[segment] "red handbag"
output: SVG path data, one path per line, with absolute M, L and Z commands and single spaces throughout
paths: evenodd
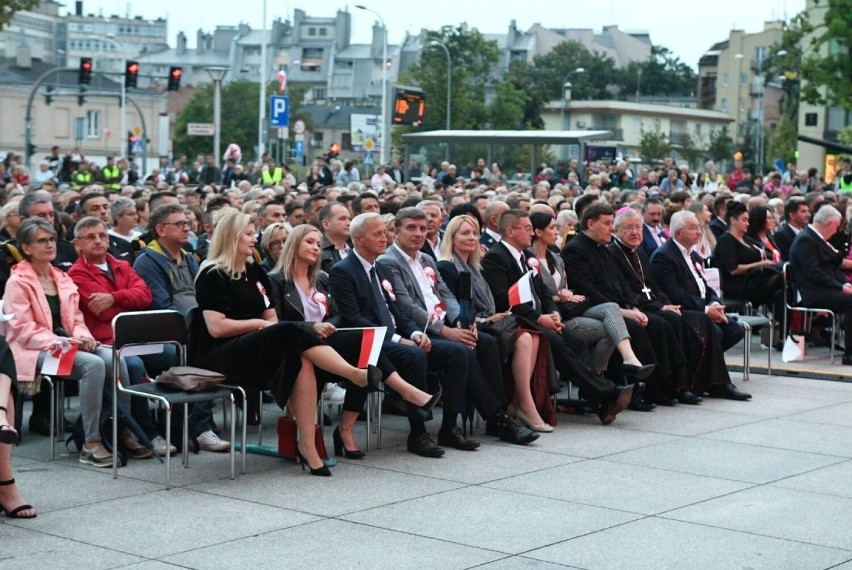
M 293 460 L 297 459 L 297 437 L 298 429 L 295 420 L 285 416 L 281 416 L 278 420 L 277 430 L 278 434 L 278 454 L 282 456 Z M 328 457 L 324 442 L 321 426 L 315 424 L 315 446 L 319 455 L 323 460 Z

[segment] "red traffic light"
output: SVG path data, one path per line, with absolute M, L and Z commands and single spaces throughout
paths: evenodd
M 93 69 L 93 63 L 92 58 L 81 58 L 80 63 L 78 81 L 81 84 L 89 84 L 91 80 L 91 77 Z
M 180 88 L 180 83 L 182 76 L 182 68 L 174 66 L 170 68 L 168 82 L 168 91 L 178 91 Z
M 126 61 L 125 76 L 125 87 L 137 87 L 137 80 L 140 69 L 139 63 L 135 61 Z

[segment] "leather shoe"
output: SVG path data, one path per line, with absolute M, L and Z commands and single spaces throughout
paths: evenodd
M 501 410 L 491 418 L 488 421 L 486 425 L 486 435 L 491 428 L 491 435 L 496 435 L 503 441 L 518 445 L 528 445 L 539 438 L 540 434 L 520 425 L 505 412 Z
M 660 406 L 673 406 L 677 403 L 677 399 L 671 397 L 661 396 L 656 397 L 652 401 L 656 404 Z
M 752 398 L 751 394 L 746 393 L 738 390 L 733 384 L 729 383 L 730 384 L 719 385 L 713 386 L 710 392 L 711 396 L 724 398 L 734 400 L 744 401 Z
M 678 402 L 682 404 L 697 405 L 703 402 L 703 398 L 688 390 L 678 392 L 677 397 Z
M 622 375 L 627 378 L 632 378 L 638 380 L 646 380 L 654 370 L 657 364 L 648 364 L 640 366 L 623 364 L 621 368 Z
M 407 442 L 407 450 L 411 453 L 425 457 L 434 458 L 439 458 L 444 455 L 445 450 L 434 443 L 428 433 L 424 432 L 418 435 L 409 435 Z
M 464 451 L 473 451 L 480 447 L 480 442 L 475 440 L 466 438 L 459 427 L 455 426 L 448 430 L 440 430 L 438 434 L 438 445 L 448 447 Z
M 634 393 L 638 391 L 635 397 L 641 398 L 641 393 L 644 392 L 644 383 L 641 382 L 634 385 L 630 385 L 620 388 L 615 397 L 608 402 L 604 403 L 598 415 L 603 425 L 610 425 L 615 419 L 616 415 L 628 407 L 634 398 Z
M 640 401 L 635 401 L 630 404 L 629 409 L 634 411 L 647 412 L 651 412 L 656 408 L 656 404 L 649 401 L 643 400 L 638 400 Z

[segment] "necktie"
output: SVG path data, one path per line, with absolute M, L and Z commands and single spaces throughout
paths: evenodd
M 370 268 L 370 275 L 373 293 L 377 306 L 377 308 L 382 325 L 389 327 L 390 332 L 395 330 L 395 325 L 393 317 L 387 305 L 384 295 L 381 291 L 375 267 Z
M 658 238 L 661 245 L 665 242 L 666 242 L 667 238 L 665 234 L 662 230 L 658 230 Z

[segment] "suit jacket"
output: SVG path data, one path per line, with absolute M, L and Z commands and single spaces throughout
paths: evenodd
M 802 297 L 802 301 L 807 305 L 829 293 L 840 293 L 846 280 L 841 270 L 837 252 L 823 240 L 824 239 L 809 226 L 802 230 L 793 242 L 790 252 L 790 274 L 794 284 L 797 288 Z
M 494 245 L 484 257 L 482 261 L 482 274 L 488 283 L 494 298 L 496 312 L 505 312 L 511 308 L 512 312 L 534 323 L 542 314 L 555 312 L 557 308 L 549 294 L 544 290 L 544 286 L 539 277 L 532 279 L 534 301 L 512 307 L 509 306 L 508 295 L 509 288 L 520 279 L 523 275 L 517 261 L 502 241 Z M 524 251 L 525 257 L 531 257 L 531 253 Z
M 614 239 L 607 247 L 612 252 L 613 258 L 629 285 L 634 295 L 634 303 L 640 310 L 644 312 L 661 310 L 662 306 L 672 304 L 669 299 L 656 283 L 648 256 L 638 248 L 635 253 L 638 257 L 642 271 L 638 276 L 626 256 L 630 255 L 628 247 Z M 645 285 L 650 289 L 650 298 L 642 291 L 643 287 L 642 277 Z
M 719 217 L 714 217 L 709 224 L 710 229 L 717 239 L 727 231 L 728 227 Z
M 622 308 L 634 308 L 634 295 L 614 260 L 610 251 L 604 246 L 600 246 L 582 231 L 568 243 L 562 255 L 565 266 L 568 288 L 588 298 L 592 306 L 608 302 L 614 302 Z
M 460 310 L 458 301 L 442 279 L 435 260 L 428 256 L 421 254 L 418 259 L 423 268 L 430 267 L 434 273 L 436 281 L 432 288 L 436 295 L 445 305 L 446 314 L 445 321 L 430 322 L 428 313 L 434 309 L 427 306 L 419 284 L 403 253 L 397 247 L 389 247 L 386 253 L 379 257 L 377 261 L 390 269 L 392 276 L 392 285 L 397 298 L 396 303 L 397 307 L 415 322 L 420 330 L 426 330 L 432 334 L 439 334 L 445 323 L 453 323 L 458 318 Z
M 773 236 L 774 241 L 780 252 L 783 261 L 790 261 L 790 252 L 793 242 L 797 236 L 797 235 L 789 224 L 785 223 L 777 230 Z
M 706 306 L 714 302 L 720 302 L 718 295 L 705 281 L 705 295 L 702 297 L 698 286 L 687 263 L 673 238 L 657 249 L 651 258 L 651 264 L 655 279 L 664 293 L 668 296 L 672 304 L 681 305 L 683 309 L 694 310 L 703 312 Z M 700 256 L 693 251 L 690 255 L 693 262 L 698 267 L 703 267 L 703 262 Z
M 485 248 L 490 250 L 497 242 L 489 233 L 483 231 L 480 235 L 480 244 L 486 247 Z
M 329 276 L 329 288 L 341 315 L 343 325 L 354 327 L 371 327 L 382 326 L 380 315 L 372 289 L 374 286 L 364 270 L 360 259 L 353 253 L 334 265 Z M 387 330 L 386 340 L 391 340 L 395 333 L 409 339 L 414 332 L 420 331 L 408 317 L 401 313 L 383 287 L 381 292 L 395 321 L 397 331 Z M 376 263 L 377 276 L 380 282 L 385 281 L 392 282 L 392 274 L 387 267 Z
M 647 225 L 643 223 L 643 241 L 639 246 L 639 250 L 643 251 L 649 258 L 658 247 L 657 243 Z
M 329 241 L 327 237 L 323 234 L 322 236 L 321 251 L 321 268 L 324 272 L 329 273 L 334 265 L 341 260 L 340 252 L 333 243 Z M 349 243 L 351 249 L 351 242 L 350 244 Z

